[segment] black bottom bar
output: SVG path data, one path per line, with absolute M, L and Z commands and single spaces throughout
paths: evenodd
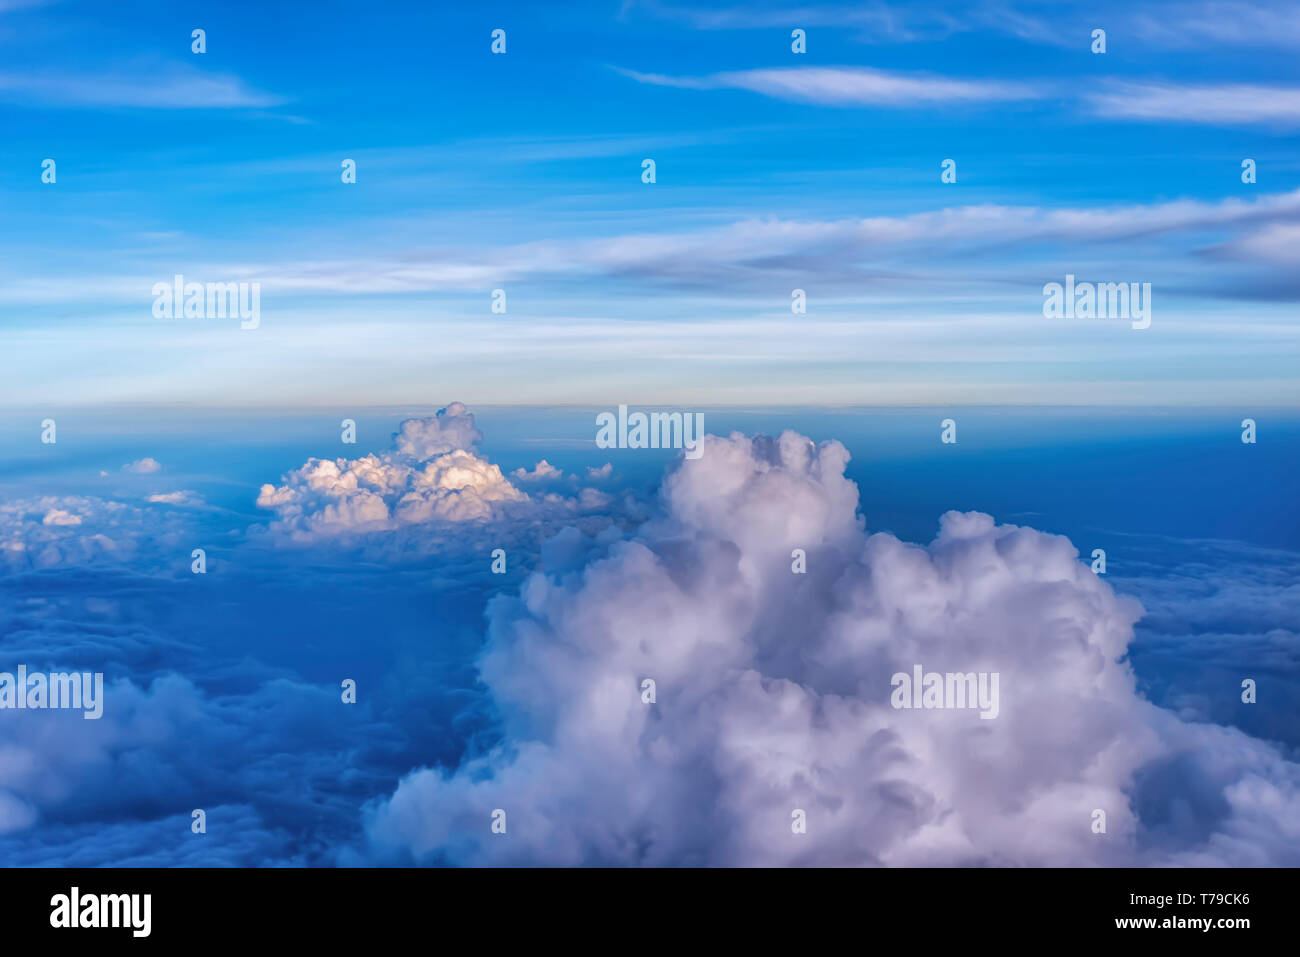
M 543 947 L 549 939 L 621 946 L 641 940 L 653 946 L 676 946 L 705 937 L 772 944 L 785 940 L 814 947 L 830 933 L 880 943 L 880 931 L 906 934 L 916 945 L 1053 942 L 1103 938 L 1147 943 L 1203 941 L 1226 947 L 1284 933 L 1291 920 L 1296 871 L 1285 870 L 460 870 L 102 870 L 0 870 L 0 911 L 6 940 L 75 938 L 78 944 L 161 942 L 168 945 L 284 941 L 331 946 L 352 940 L 373 944 L 405 932 L 426 935 L 472 935 L 458 950 L 517 940 Z

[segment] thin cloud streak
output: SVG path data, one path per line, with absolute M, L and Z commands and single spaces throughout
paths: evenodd
M 645 85 L 694 90 L 740 89 L 781 100 L 835 107 L 883 107 L 887 108 L 1027 102 L 1060 96 L 1063 92 L 1053 83 L 963 79 L 921 74 L 905 74 L 857 67 L 792 67 L 725 72 L 701 76 L 675 76 L 614 67 L 618 73 Z M 1100 89 L 1079 94 L 1075 102 L 1083 111 L 1107 118 L 1220 125 L 1268 125 L 1289 127 L 1300 125 L 1300 88 L 1243 83 L 1211 85 L 1193 85 L 1159 81 L 1108 82 Z
M 287 102 L 284 98 L 250 88 L 239 77 L 204 73 L 188 67 L 176 67 L 162 71 L 152 70 L 130 74 L 0 73 L 0 96 L 20 104 L 34 102 L 44 106 L 83 107 L 128 107 L 154 109 L 220 109 L 272 107 Z
M 1086 100 L 1097 114 L 1110 118 L 1225 125 L 1249 125 L 1260 124 L 1292 127 L 1300 124 L 1300 88 L 1248 84 L 1192 85 L 1169 83 L 1122 83 L 1102 92 L 1087 95 Z
M 871 44 L 934 42 L 959 34 L 989 30 L 1032 43 L 1066 47 L 1088 35 L 1088 25 L 1105 26 L 1115 34 L 1136 36 L 1146 44 L 1168 49 L 1191 49 L 1224 46 L 1266 48 L 1300 47 L 1300 22 L 1291 3 L 1243 3 L 1208 0 L 1198 3 L 1166 3 L 1135 10 L 1128 4 L 1057 4 L 1047 18 L 1009 3 L 979 2 L 949 6 L 941 11 L 908 4 L 735 6 L 703 10 L 655 2 L 638 3 L 636 8 L 658 19 L 676 21 L 700 31 L 787 29 L 820 27 L 855 31 L 854 40 Z
M 786 100 L 836 106 L 878 106 L 899 108 L 923 104 L 962 104 L 1030 100 L 1046 95 L 1042 88 L 1010 82 L 954 79 L 934 76 L 901 74 L 866 68 L 840 67 L 758 69 L 717 73 L 703 77 L 678 77 L 620 69 L 620 73 L 643 84 L 692 89 L 740 89 Z
M 950 284 L 963 279 L 950 262 L 975 255 L 977 264 L 966 280 L 988 279 L 988 265 L 978 261 L 981 252 L 1017 250 L 1031 256 L 1045 243 L 1065 246 L 1054 257 L 1079 262 L 1087 245 L 1165 237 L 1193 248 L 1207 230 L 1240 231 L 1240 238 L 1258 234 L 1267 240 L 1270 227 L 1300 225 L 1300 190 L 1245 200 L 1232 197 L 1213 202 L 1183 199 L 1168 202 L 1079 209 L 985 204 L 931 210 L 897 217 L 846 218 L 837 220 L 745 219 L 724 226 L 671 233 L 630 233 L 590 239 L 543 241 L 476 250 L 461 247 L 415 253 L 400 250 L 362 260 L 307 260 L 274 264 L 169 262 L 152 275 L 80 277 L 74 285 L 60 279 L 12 278 L 0 285 L 0 303 L 44 303 L 115 300 L 147 302 L 150 286 L 175 274 L 224 276 L 233 281 L 261 281 L 268 294 L 397 294 L 434 291 L 479 292 L 505 282 L 610 278 L 662 285 L 667 291 L 684 287 L 739 288 L 780 274 L 832 283 L 892 282 L 911 283 L 941 262 Z M 1286 262 L 1273 255 L 1259 264 Z M 944 291 L 926 283 L 936 296 Z

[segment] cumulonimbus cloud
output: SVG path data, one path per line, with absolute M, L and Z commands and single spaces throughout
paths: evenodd
M 1294 864 L 1300 861 L 1300 767 L 1269 745 L 1230 728 L 1187 722 L 1140 697 L 1124 657 L 1142 608 L 1089 570 L 1067 539 L 972 513 L 946 513 L 936 540 L 924 547 L 865 531 L 855 484 L 845 478 L 846 448 L 787 433 L 778 438 L 708 437 L 702 459 L 679 462 L 664 481 L 658 516 L 575 566 L 533 573 L 515 596 L 494 601 L 480 670 L 502 716 L 502 742 L 457 769 L 417 769 L 368 815 L 367 832 L 375 855 L 451 864 L 993 865 Z M 999 673 L 1001 707 L 991 721 L 970 710 L 898 710 L 891 706 L 891 676 L 919 665 L 931 671 Z M 504 835 L 490 827 L 497 810 L 507 815 Z M 806 834 L 791 828 L 795 811 L 805 812 Z M 646 679 L 655 681 L 655 702 L 643 698 Z M 796 548 L 806 555 L 806 572 L 796 573 Z M 1105 813 L 1105 834 L 1095 831 L 1098 810 Z

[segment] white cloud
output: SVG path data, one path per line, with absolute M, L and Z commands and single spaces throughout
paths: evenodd
M 1300 268 L 1300 223 L 1278 223 L 1269 225 L 1210 250 L 1213 254 L 1225 258 L 1248 262 L 1256 262 L 1288 267 L 1292 269 Z
M 465 521 L 492 518 L 504 504 L 524 502 L 527 497 L 512 486 L 496 467 L 466 451 L 459 450 L 440 455 L 420 468 L 373 454 L 357 460 L 323 460 L 314 458 L 284 477 L 282 486 L 262 485 L 257 501 L 258 506 L 275 510 L 278 519 L 272 528 L 299 540 L 347 533 L 387 530 L 402 524 L 436 521 Z
M 779 99 L 837 107 L 909 108 L 950 105 L 967 107 L 981 103 L 1029 101 L 1063 94 L 1052 83 L 962 79 L 918 74 L 904 74 L 861 67 L 784 67 L 715 73 L 705 76 L 676 76 L 615 68 L 622 74 L 642 84 L 697 90 L 741 89 Z M 1168 81 L 1108 81 L 1101 89 L 1080 94 L 1078 100 L 1094 113 L 1108 118 L 1224 125 L 1268 125 L 1288 128 L 1300 122 L 1300 87 L 1244 83 L 1192 84 Z
M 680 462 L 663 483 L 661 515 L 578 570 L 531 575 L 516 598 L 493 603 L 481 672 L 503 717 L 504 742 L 456 771 L 418 770 L 406 778 L 367 823 L 375 851 L 461 864 L 951 865 L 1300 864 L 1300 766 L 1237 730 L 1184 722 L 1140 698 L 1124 656 L 1141 608 L 1089 571 L 1067 539 L 974 514 L 946 513 L 936 540 L 924 548 L 864 530 L 844 447 L 787 433 L 777 439 L 709 438 L 702 459 Z M 936 672 L 998 672 L 1001 714 L 989 721 L 970 711 L 897 711 L 890 706 L 891 675 L 919 664 Z M 1142 820 L 1142 808 L 1179 802 L 1189 790 L 1213 795 L 1169 824 Z M 508 837 L 493 836 L 488 826 L 495 808 L 507 810 Z M 791 551 L 807 552 L 807 574 L 791 573 Z M 807 812 L 807 834 L 790 832 L 795 807 Z M 1106 836 L 1090 831 L 1094 808 L 1107 814 Z M 657 682 L 657 703 L 642 703 L 641 681 Z
M 894 7 L 881 3 L 850 6 L 835 5 L 767 6 L 748 4 L 743 6 L 700 8 L 661 3 L 652 0 L 637 6 L 655 16 L 687 22 L 695 29 L 708 30 L 763 29 L 787 28 L 794 24 L 802 26 L 832 26 L 842 28 L 856 28 L 868 32 L 870 36 L 892 41 L 910 41 L 918 38 L 918 30 L 923 27 L 949 26 L 955 19 L 941 11 Z
M 1002 81 L 952 79 L 947 77 L 905 74 L 859 67 L 790 67 L 723 72 L 701 77 L 679 77 L 625 70 L 618 71 L 640 83 L 692 89 L 741 89 L 785 100 L 835 106 L 874 106 L 904 108 L 922 105 L 968 105 L 973 103 L 1030 100 L 1048 95 L 1042 86 Z
M 42 524 L 48 526 L 70 526 L 83 524 L 80 516 L 58 508 L 49 510 L 42 519 Z
M 160 462 L 150 457 L 146 457 L 123 466 L 121 470 L 138 474 L 149 474 L 158 472 L 161 468 Z
M 131 73 L 81 74 L 48 72 L 28 73 L 9 72 L 0 74 L 0 96 L 20 102 L 35 102 L 44 105 L 83 107 L 117 106 L 166 109 L 204 108 L 217 109 L 270 107 L 284 102 L 283 98 L 250 88 L 238 77 L 205 73 L 185 64 L 163 67 L 147 67 Z
M 39 569 L 104 561 L 122 561 L 135 557 L 142 547 L 168 555 L 191 537 L 185 534 L 179 513 L 143 508 L 112 500 L 87 496 L 41 496 L 0 501 L 0 569 Z
M 402 423 L 395 437 L 396 448 L 400 453 L 417 461 L 426 461 L 437 455 L 455 450 L 470 450 L 482 440 L 482 434 L 475 428 L 474 418 L 463 403 L 454 402 L 430 418 L 408 419 Z
M 1087 244 L 1115 243 L 1105 254 L 1112 263 L 1132 254 L 1150 256 L 1150 238 L 1161 237 L 1188 253 L 1205 241 L 1207 231 L 1253 230 L 1278 222 L 1300 222 L 1300 190 L 1208 201 L 1188 199 L 1070 208 L 990 203 L 936 208 L 903 215 L 829 219 L 750 218 L 704 229 L 614 234 L 598 238 L 530 242 L 506 246 L 413 252 L 387 259 L 210 265 L 209 272 L 262 282 L 264 289 L 284 293 L 392 294 L 419 291 L 479 291 L 489 282 L 538 281 L 601 277 L 650 283 L 679 294 L 683 286 L 752 290 L 756 281 L 782 275 L 828 288 L 902 293 L 914 300 L 944 299 L 989 279 L 988 253 L 1014 251 L 1041 258 L 1044 248 L 1066 263 L 1097 255 Z M 80 294 L 64 283 L 16 280 L 0 289 L 0 302 L 19 303 L 71 301 Z M 131 301 L 153 281 L 144 275 L 133 280 L 94 276 L 82 284 L 116 300 Z M 1017 279 L 1038 290 L 1044 280 L 1040 267 L 1031 264 L 1032 276 L 1007 267 L 1000 283 Z M 457 428 L 453 420 L 439 425 L 432 441 L 441 441 L 441 430 Z M 488 338 L 479 348 L 497 350 L 499 341 Z M 421 438 L 413 434 L 408 439 L 414 449 Z M 470 350 L 476 342 L 456 344 Z
M 686 22 L 698 30 L 762 29 L 823 26 L 849 32 L 858 41 L 872 43 L 934 41 L 955 33 L 984 30 L 1007 34 L 1037 44 L 1046 43 L 1067 46 L 1088 35 L 1091 25 L 1103 24 L 1115 35 L 1139 37 L 1145 45 L 1179 49 L 1216 48 L 1224 46 L 1285 47 L 1300 45 L 1300 27 L 1290 2 L 1225 2 L 1213 0 L 1135 5 L 1120 3 L 1059 3 L 1046 12 L 1041 5 L 1014 4 L 987 0 L 944 4 L 942 11 L 926 5 L 875 2 L 871 4 L 776 4 L 697 9 L 653 2 L 637 4 L 654 15 Z
M 471 447 L 483 438 L 474 425 L 474 418 L 462 403 L 453 403 L 430 418 L 404 420 L 394 438 L 395 450 L 354 459 L 313 459 L 284 476 L 281 485 L 263 484 L 256 503 L 277 513 L 271 530 L 294 541 L 305 542 L 324 537 L 391 530 L 405 525 L 483 520 L 503 517 L 530 500 L 504 477 L 498 467 L 475 455 Z
M 717 227 L 671 233 L 628 233 L 591 240 L 536 242 L 478 252 L 460 250 L 446 260 L 289 265 L 262 270 L 261 279 L 268 288 L 366 293 L 476 289 L 485 281 L 605 276 L 662 283 L 678 289 L 684 284 L 749 288 L 753 281 L 782 273 L 822 285 L 848 283 L 857 291 L 867 277 L 877 289 L 894 277 L 913 296 L 925 263 L 942 263 L 943 282 L 930 285 L 945 296 L 962 276 L 956 256 L 976 255 L 966 280 L 987 277 L 987 263 L 979 253 L 1016 247 L 1038 251 L 1045 243 L 1059 244 L 1077 259 L 1089 243 L 1137 241 L 1165 235 L 1198 242 L 1205 231 L 1256 227 L 1274 222 L 1300 220 L 1300 190 L 1243 199 L 1231 197 L 1216 201 L 1181 199 L 1160 202 L 1071 209 L 1021 205 L 984 204 L 947 207 L 899 216 L 829 219 L 752 218 Z
M 1285 47 L 1300 46 L 1300 22 L 1293 4 L 1285 1 L 1278 3 L 1223 2 L 1219 0 L 1206 0 L 1206 2 L 1181 2 L 1155 9 L 1128 8 L 1122 15 L 1132 18 L 1134 32 L 1145 42 L 1173 48 L 1237 46 L 1254 47 Z
M 174 492 L 153 494 L 149 495 L 146 500 L 151 503 L 191 507 L 197 507 L 205 504 L 202 496 L 190 490 L 179 490 Z
M 1095 112 L 1105 117 L 1225 125 L 1251 125 L 1258 124 L 1290 127 L 1300 124 L 1300 88 L 1245 84 L 1193 85 L 1174 83 L 1135 82 L 1114 84 L 1109 89 L 1088 95 L 1087 100 Z
M 515 469 L 511 474 L 516 481 L 531 482 L 552 481 L 562 479 L 563 471 L 552 466 L 544 459 L 537 463 L 531 472 L 523 468 Z
M 566 476 L 543 459 L 532 471 L 516 469 L 513 478 L 532 484 L 531 495 L 516 486 L 494 465 L 471 448 L 482 439 L 473 414 L 457 401 L 432 417 L 403 420 L 390 450 L 353 459 L 312 459 L 283 476 L 279 484 L 262 484 L 256 505 L 275 513 L 270 526 L 251 530 L 253 539 L 268 533 L 276 544 L 301 545 L 330 542 L 346 548 L 357 548 L 370 558 L 395 564 L 479 547 L 488 535 L 493 547 L 534 547 L 539 538 L 563 528 L 595 535 L 615 524 L 642 520 L 646 504 L 630 491 L 618 497 L 579 484 L 577 476 Z

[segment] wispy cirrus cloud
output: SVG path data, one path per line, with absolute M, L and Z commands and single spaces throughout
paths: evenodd
M 593 276 L 620 277 L 666 285 L 723 287 L 781 273 L 855 282 L 873 274 L 884 280 L 896 269 L 912 274 L 917 267 L 917 249 L 924 246 L 926 261 L 953 259 L 994 250 L 1033 249 L 1048 243 L 1081 250 L 1085 244 L 1122 243 L 1161 237 L 1190 246 L 1206 231 L 1243 232 L 1300 220 L 1300 192 L 1264 195 L 1253 201 L 1229 198 L 1214 202 L 1187 200 L 1081 209 L 985 204 L 930 210 L 903 216 L 827 220 L 747 219 L 724 226 L 677 233 L 631 233 L 592 240 L 533 242 L 474 253 L 462 250 L 417 261 L 407 257 L 387 262 L 298 264 L 266 272 L 261 278 L 267 286 L 299 291 L 407 292 L 422 289 L 476 289 L 495 281 Z
M 128 107 L 152 109 L 210 109 L 267 108 L 286 102 L 285 98 L 249 87 L 238 77 L 203 72 L 190 67 L 189 66 L 145 67 L 108 73 L 60 72 L 0 72 L 0 97 L 22 104 L 70 107 Z
M 724 72 L 700 76 L 677 76 L 614 68 L 620 73 L 642 84 L 696 90 L 742 89 L 777 99 L 835 107 L 872 107 L 965 106 L 1039 100 L 1063 94 L 1053 83 L 951 78 L 929 74 L 910 74 L 855 67 L 790 67 Z M 1246 83 L 1190 84 L 1165 81 L 1107 81 L 1098 89 L 1073 96 L 1086 111 L 1105 118 L 1220 125 L 1270 125 L 1282 127 L 1300 126 L 1300 88 Z
M 361 259 L 169 264 L 158 273 L 169 277 L 173 270 L 259 281 L 276 294 L 400 294 L 425 291 L 479 291 L 501 282 L 602 278 L 625 279 L 663 288 L 749 288 L 756 281 L 782 275 L 834 284 L 901 284 L 910 288 L 926 269 L 941 268 L 950 281 L 963 278 L 955 265 L 971 261 L 968 280 L 989 278 L 986 254 L 1035 256 L 1046 245 L 1065 257 L 1093 257 L 1089 249 L 1113 244 L 1124 249 L 1159 238 L 1167 244 L 1164 261 L 1174 263 L 1212 242 L 1229 243 L 1273 226 L 1300 224 L 1300 189 L 1245 199 L 1229 197 L 1213 201 L 1187 199 L 1100 207 L 1052 208 L 1034 205 L 978 204 L 932 209 L 899 216 L 849 217 L 834 219 L 745 218 L 724 225 L 671 232 L 625 232 L 589 239 L 562 239 L 479 247 L 463 244 L 434 250 L 394 250 Z M 12 278 L 0 285 L 0 303 L 50 303 L 90 299 L 148 303 L 147 291 L 157 275 L 84 277 L 73 287 L 65 281 Z M 1202 279 L 1208 267 L 1231 257 L 1211 256 L 1196 266 Z M 1277 264 L 1276 255 L 1256 260 L 1261 267 Z M 1107 250 L 1107 257 L 1126 262 L 1128 254 Z
M 1066 47 L 1080 42 L 1093 26 L 1105 26 L 1118 36 L 1134 36 L 1145 44 L 1170 49 L 1189 49 L 1219 46 L 1273 48 L 1300 47 L 1300 22 L 1291 3 L 1230 3 L 1217 0 L 1148 4 L 1139 10 L 1126 3 L 1057 3 L 1048 11 L 1040 4 L 1017 4 L 986 0 L 960 4 L 945 4 L 942 10 L 915 4 L 873 2 L 866 4 L 751 4 L 702 9 L 651 1 L 638 3 L 635 8 L 655 18 L 684 23 L 693 29 L 706 31 L 827 28 L 850 31 L 856 41 L 875 44 L 936 42 L 957 35 L 983 32 L 1009 36 L 1031 43 Z
M 1170 48 L 1190 48 L 1211 45 L 1255 47 L 1300 47 L 1300 18 L 1293 3 L 1228 3 L 1221 0 L 1196 3 L 1178 3 L 1151 10 L 1130 13 L 1135 31 L 1147 42 Z
M 637 4 L 637 8 L 656 18 L 682 22 L 697 30 L 731 30 L 826 26 L 854 28 L 862 31 L 862 37 L 887 42 L 907 42 L 940 38 L 962 27 L 962 19 L 953 12 L 917 7 L 895 7 L 883 3 L 859 4 L 849 7 L 831 4 L 765 6 L 754 4 L 728 7 L 695 8 L 651 1 Z
M 205 503 L 202 496 L 190 490 L 179 490 L 174 492 L 152 494 L 146 497 L 146 501 L 153 504 L 163 504 L 188 507 L 200 507 Z
M 1300 223 L 1273 223 L 1251 233 L 1206 251 L 1211 257 L 1272 264 L 1300 269 Z
M 643 84 L 692 89 L 740 89 L 790 101 L 849 107 L 858 106 L 906 107 L 920 105 L 962 104 L 1032 100 L 1047 95 L 1041 86 L 1002 81 L 957 79 L 923 74 L 908 74 L 858 67 L 803 67 L 799 68 L 776 68 L 723 72 L 700 77 L 676 76 L 619 69 L 620 73 Z
M 1116 118 L 1224 125 L 1248 125 L 1259 124 L 1291 127 L 1300 125 L 1300 88 L 1249 84 L 1194 85 L 1162 82 L 1133 82 L 1116 84 L 1100 92 L 1089 94 L 1084 99 L 1098 115 Z

